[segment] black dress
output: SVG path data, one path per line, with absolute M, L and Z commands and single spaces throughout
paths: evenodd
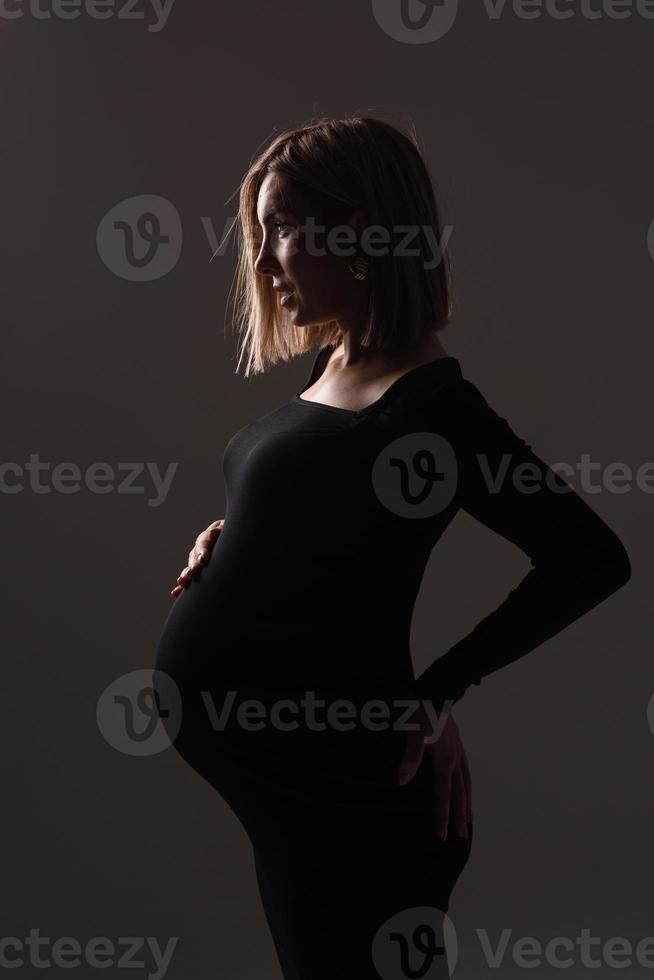
M 621 541 L 594 511 L 520 439 L 462 374 L 459 360 L 449 356 L 408 370 L 370 406 L 356 412 L 300 398 L 321 373 L 331 348 L 318 352 L 307 384 L 283 405 L 238 430 L 225 448 L 223 464 L 227 501 L 224 526 L 207 566 L 173 603 L 158 642 L 154 679 L 162 718 L 180 755 L 220 793 L 239 819 L 252 844 L 261 897 L 285 980 L 361 980 L 410 976 L 447 977 L 446 956 L 428 937 L 448 908 L 451 892 L 471 850 L 472 824 L 466 840 L 451 826 L 445 842 L 437 836 L 433 810 L 433 781 L 427 755 L 413 780 L 400 787 L 395 774 L 405 746 L 406 697 L 456 702 L 472 684 L 537 647 L 622 586 L 630 578 L 630 562 Z M 412 611 L 430 553 L 460 507 L 527 553 L 533 566 L 504 602 L 416 680 L 409 645 Z M 182 710 L 171 710 L 173 685 Z

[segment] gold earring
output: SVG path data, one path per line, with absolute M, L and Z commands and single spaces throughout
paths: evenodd
M 369 270 L 369 262 L 361 256 L 356 256 L 348 265 L 348 269 L 353 275 L 355 279 L 360 280 L 365 279 Z

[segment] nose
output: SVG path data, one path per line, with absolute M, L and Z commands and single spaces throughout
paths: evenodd
M 264 238 L 257 258 L 254 264 L 254 268 L 257 273 L 261 275 L 268 275 L 273 276 L 279 274 L 280 266 L 273 254 L 269 251 L 266 239 Z

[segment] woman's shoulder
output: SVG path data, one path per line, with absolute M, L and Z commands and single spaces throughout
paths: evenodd
M 458 403 L 463 404 L 485 403 L 485 399 L 478 387 L 466 375 L 458 357 L 447 355 L 424 365 L 415 372 L 414 392 L 419 403 L 429 409 L 447 403 L 453 405 Z
M 443 370 L 434 372 L 417 393 L 417 407 L 426 422 L 437 423 L 441 429 L 452 435 L 467 436 L 474 441 L 492 435 L 496 438 L 513 440 L 517 438 L 507 419 L 499 412 L 493 399 L 487 398 L 483 390 L 467 376 L 458 358 L 448 358 L 443 363 Z

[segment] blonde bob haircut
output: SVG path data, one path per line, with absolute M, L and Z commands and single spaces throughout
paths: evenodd
M 441 220 L 429 172 L 414 132 L 407 134 L 380 118 L 357 115 L 341 119 L 326 118 L 279 134 L 256 158 L 241 181 L 239 192 L 239 250 L 236 274 L 233 322 L 241 337 L 238 366 L 246 359 L 245 377 L 265 371 L 267 367 L 310 350 L 316 344 L 321 348 L 338 342 L 343 334 L 337 320 L 295 328 L 278 303 L 271 277 L 257 274 L 254 267 L 262 239 L 257 213 L 257 200 L 262 183 L 269 173 L 284 175 L 292 197 L 284 206 L 298 215 L 319 215 L 328 229 L 356 209 L 363 209 L 367 225 L 381 226 L 395 243 L 395 229 L 403 228 L 398 240 L 408 242 L 400 257 L 387 247 L 382 254 L 364 254 L 370 264 L 365 284 L 369 291 L 367 325 L 361 340 L 362 346 L 394 353 L 413 347 L 425 331 L 441 331 L 452 317 L 451 259 L 442 240 Z M 434 266 L 433 240 L 443 246 Z

